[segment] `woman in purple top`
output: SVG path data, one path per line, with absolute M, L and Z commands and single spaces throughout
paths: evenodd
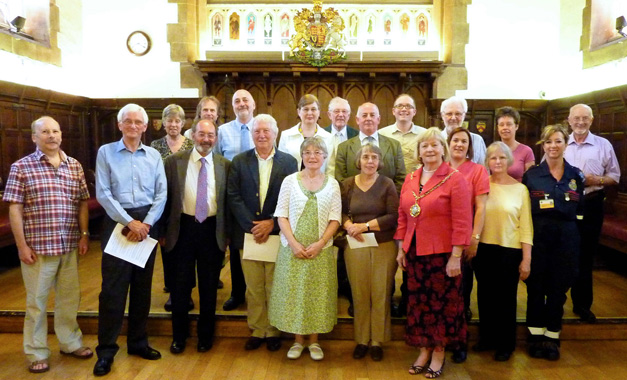
M 516 141 L 516 132 L 519 126 L 520 118 L 519 112 L 514 107 L 501 107 L 496 112 L 497 130 L 502 141 L 511 149 L 514 159 L 513 163 L 508 169 L 508 174 L 519 182 L 521 182 L 524 173 L 531 167 L 535 165 L 535 159 L 532 149 L 528 146 Z

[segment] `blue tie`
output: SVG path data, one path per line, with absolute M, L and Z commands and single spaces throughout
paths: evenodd
M 248 150 L 251 149 L 250 144 L 250 133 L 246 125 L 244 123 L 241 127 L 241 132 L 240 139 L 241 137 L 240 146 L 240 153 Z

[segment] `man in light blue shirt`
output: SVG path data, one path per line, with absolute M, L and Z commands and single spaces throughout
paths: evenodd
M 118 126 L 123 136 L 121 140 L 103 146 L 99 149 L 96 166 L 96 198 L 106 211 L 101 240 L 101 247 L 103 252 L 113 231 L 118 222 L 126 227 L 122 232 L 128 241 L 137 242 L 144 240 L 148 235 L 157 236 L 155 225 L 159 220 L 164 209 L 167 196 L 167 186 L 163 163 L 159 153 L 154 149 L 141 143 L 141 138 L 147 127 L 148 117 L 144 109 L 136 104 L 127 104 L 118 113 Z M 98 358 L 93 373 L 97 376 L 103 376 L 110 372 L 113 359 L 119 348 L 116 342 L 122 327 L 127 296 L 130 293 L 128 324 L 127 349 L 129 355 L 136 355 L 149 360 L 156 360 L 162 356 L 148 345 L 146 325 L 150 309 L 152 276 L 156 251 L 156 246 L 143 268 L 105 253 L 102 258 L 102 289 L 99 297 Z
M 443 137 L 447 140 L 449 135 L 455 128 L 462 127 L 464 122 L 468 107 L 467 101 L 463 98 L 457 96 L 453 96 L 443 101 L 441 105 L 441 114 L 445 127 L 443 131 Z M 486 144 L 482 136 L 471 132 L 471 136 L 473 148 L 473 157 L 472 161 L 481 165 L 485 165 Z
M 231 161 L 238 154 L 254 148 L 254 145 L 251 132 L 252 131 L 253 115 L 255 108 L 255 102 L 251 94 L 247 90 L 240 89 L 234 93 L 232 100 L 232 106 L 236 119 L 224 124 L 219 127 L 218 140 L 215 150 L 221 155 Z M 230 298 L 223 304 L 223 310 L 227 311 L 234 310 L 245 301 L 246 285 L 241 265 L 239 254 L 239 250 L 231 244 L 229 247 L 230 257 L 232 290 Z

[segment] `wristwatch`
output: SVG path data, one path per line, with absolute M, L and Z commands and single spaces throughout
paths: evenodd
M 364 223 L 366 224 L 367 230 L 369 233 L 370 231 L 370 227 L 368 222 Z
M 86 236 L 89 237 L 90 235 L 89 231 L 82 231 L 81 234 L 82 236 Z
M 480 234 L 475 234 L 471 236 L 473 237 L 471 238 L 475 238 L 476 240 L 480 240 Z

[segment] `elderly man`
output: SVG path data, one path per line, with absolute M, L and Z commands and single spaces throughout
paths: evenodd
M 143 144 L 141 140 L 142 134 L 147 130 L 148 117 L 144 109 L 136 104 L 128 104 L 119 111 L 117 118 L 119 129 L 122 133 L 122 140 L 104 145 L 98 151 L 96 166 L 96 197 L 106 212 L 101 235 L 102 261 L 102 288 L 99 299 L 98 345 L 96 349 L 98 357 L 93 373 L 97 376 L 103 376 L 110 372 L 113 359 L 119 348 L 116 342 L 122 327 L 127 297 L 129 294 L 127 347 L 129 355 L 136 355 L 148 360 L 158 360 L 162 355 L 149 346 L 146 328 L 151 299 L 151 287 L 156 248 L 152 252 L 143 268 L 103 252 L 115 227 L 118 223 L 128 227 L 126 239 L 133 242 L 142 241 L 150 234 L 156 237 L 158 229 L 155 225 L 159 220 L 164 209 L 167 196 L 166 179 L 162 160 L 158 151 Z
M 396 121 L 396 123 L 383 128 L 379 131 L 381 135 L 395 139 L 401 144 L 406 171 L 408 173 L 414 171 L 418 164 L 416 155 L 417 141 L 420 134 L 426 130 L 425 128 L 418 126 L 413 123 L 413 119 L 416 114 L 416 108 L 414 99 L 409 94 L 401 94 L 395 100 L 392 111 Z
M 462 127 L 468 107 L 466 100 L 463 98 L 454 96 L 443 101 L 441 105 L 441 114 L 445 127 L 443 134 L 446 140 L 448 136 L 455 128 Z M 470 132 L 471 136 L 474 155 L 472 161 L 485 166 L 485 158 L 486 146 L 483 139 L 480 135 Z
M 232 99 L 232 106 L 236 119 L 220 126 L 216 151 L 230 161 L 238 154 L 253 148 L 253 141 L 250 131 L 252 126 L 253 114 L 256 106 L 253 97 L 248 91 L 242 89 L 235 92 Z M 231 277 L 232 289 L 230 298 L 223 304 L 223 310 L 228 311 L 235 309 L 245 301 L 246 285 L 241 266 L 241 261 L 238 253 L 238 249 L 234 246 L 229 246 L 231 271 Z
M 10 224 L 18 250 L 27 298 L 24 324 L 23 345 L 25 354 L 30 362 L 29 371 L 33 373 L 48 372 L 50 351 L 47 345 L 47 317 L 46 308 L 50 289 L 54 287 L 56 291 L 54 319 L 54 326 L 61 352 L 83 360 L 93 356 L 93 352 L 82 344 L 82 334 L 76 319 L 80 298 L 77 264 L 77 254 L 84 255 L 88 249 L 88 209 L 87 202 L 89 195 L 82 167 L 78 161 L 66 155 L 60 148 L 62 135 L 59 124 L 52 117 L 44 116 L 34 121 L 31 126 L 33 141 L 36 145 L 35 152 L 13 163 L 7 181 L 3 200 L 9 203 Z
M 378 172 L 388 177 L 393 180 L 399 193 L 405 178 L 405 167 L 400 144 L 396 140 L 383 136 L 378 133 L 378 128 L 380 121 L 380 116 L 378 107 L 372 103 L 364 103 L 358 109 L 356 120 L 360 130 L 359 135 L 348 140 L 340 144 L 337 152 L 335 165 L 335 177 L 340 183 L 346 178 L 357 175 L 360 172 L 356 165 L 356 155 L 363 144 L 370 143 L 376 145 L 380 148 L 383 154 L 381 158 L 384 167 Z
M 200 311 L 197 328 L 198 332 L 197 352 L 206 352 L 212 348 L 214 335 L 218 280 L 226 246 L 226 184 L 228 177 L 229 161 L 213 151 L 217 138 L 217 130 L 212 120 L 201 120 L 192 127 L 194 148 L 171 155 L 165 160 L 165 170 L 168 183 L 168 200 L 164 218 L 166 223 L 165 246 L 167 251 L 177 258 L 174 264 L 175 281 L 172 293 L 172 317 L 173 341 L 169 350 L 175 354 L 182 353 L 185 349 L 189 331 L 189 314 L 188 303 L 195 280 L 197 270 Z
M 246 297 L 248 308 L 248 322 L 252 335 L 245 344 L 245 350 L 253 350 L 259 348 L 265 339 L 268 350 L 275 351 L 281 348 L 280 332 L 268 322 L 268 305 L 272 288 L 274 269 L 274 262 L 244 259 L 244 234 L 251 234 L 257 244 L 265 244 L 270 235 L 278 235 L 280 230 L 278 224 L 273 216 L 281 186 L 284 178 L 297 171 L 297 160 L 289 154 L 274 149 L 278 131 L 277 123 L 271 115 L 261 114 L 255 117 L 252 124 L 252 130 L 254 149 L 243 152 L 234 157 L 229 175 L 228 188 L 229 205 L 236 220 L 233 226 L 232 245 L 238 249 L 241 255 L 243 271 L 247 286 Z
M 335 97 L 330 102 L 328 106 L 328 116 L 330 119 L 332 124 L 324 129 L 332 134 L 334 142 L 335 150 L 336 151 L 339 144 L 358 135 L 358 131 L 348 126 L 351 110 L 348 101 L 340 97 Z
M 214 96 L 204 96 L 197 105 L 195 117 L 193 121 L 197 122 L 202 119 L 209 119 L 213 121 L 217 126 L 217 122 L 220 115 L 220 101 Z M 191 128 L 184 132 L 185 137 L 191 140 L 192 138 L 192 130 Z
M 613 148 L 609 141 L 590 132 L 590 128 L 593 121 L 593 113 L 591 108 L 584 104 L 577 104 L 571 108 L 568 119 L 572 132 L 569 138 L 564 157 L 570 164 L 581 169 L 585 176 L 584 218 L 579 223 L 581 243 L 579 266 L 579 274 L 571 289 L 571 295 L 573 303 L 573 312 L 580 316 L 581 320 L 591 323 L 596 322 L 596 317 L 591 310 L 593 299 L 592 269 L 594 254 L 596 253 L 604 216 L 603 208 L 605 195 L 605 187 L 615 185 L 620 181 L 620 171 L 618 162 Z

